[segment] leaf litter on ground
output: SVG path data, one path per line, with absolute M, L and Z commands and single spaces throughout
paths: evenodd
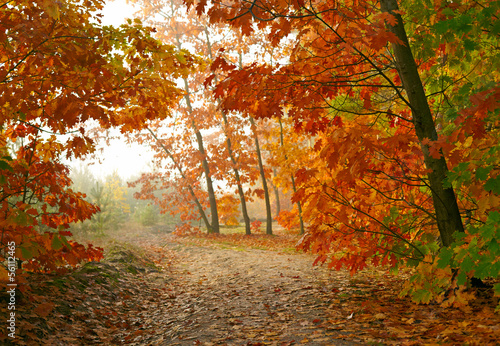
M 222 235 L 192 235 L 188 237 L 143 232 L 119 237 L 122 242 L 108 246 L 104 262 L 91 262 L 66 275 L 32 274 L 27 281 L 27 290 L 20 299 L 17 312 L 18 319 L 16 344 L 25 345 L 49 343 L 53 345 L 121 344 L 148 345 L 329 345 L 384 344 L 404 345 L 473 344 L 480 340 L 481 344 L 494 345 L 500 342 L 500 318 L 494 311 L 496 301 L 487 290 L 477 291 L 478 298 L 464 309 L 444 308 L 437 304 L 417 305 L 405 298 L 397 298 L 405 275 L 394 276 L 380 268 L 370 268 L 352 276 L 346 271 L 331 271 L 325 268 L 312 266 L 313 256 L 292 251 L 298 236 L 280 232 L 273 236 L 259 234 L 248 236 L 238 234 Z

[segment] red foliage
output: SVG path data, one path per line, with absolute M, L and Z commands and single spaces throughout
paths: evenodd
M 173 233 L 176 235 L 181 236 L 190 236 L 200 234 L 201 232 L 199 227 L 194 227 L 187 223 L 183 223 L 178 225 L 177 225 Z
M 251 231 L 255 233 L 258 233 L 262 231 L 262 222 L 258 220 L 251 222 Z
M 292 211 L 282 210 L 276 218 L 278 224 L 285 228 L 285 229 L 290 230 L 297 228 L 300 226 L 300 222 L 297 210 L 293 209 Z

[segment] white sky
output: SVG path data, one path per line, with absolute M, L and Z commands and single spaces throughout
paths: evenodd
M 126 18 L 133 18 L 133 14 L 135 11 L 133 5 L 127 4 L 126 0 L 107 0 L 103 11 L 102 25 L 111 25 L 118 26 L 125 23 Z
M 100 156 L 101 158 L 101 163 L 95 163 L 87 165 L 96 178 L 104 178 L 112 173 L 116 170 L 123 179 L 128 179 L 148 170 L 147 165 L 151 160 L 153 155 L 151 151 L 148 151 L 147 147 L 136 145 L 129 146 L 123 142 L 118 140 L 113 140 Z M 126 22 L 126 18 L 133 18 L 134 7 L 126 3 L 126 0 L 116 0 L 114 1 L 107 1 L 103 11 L 102 24 L 118 26 Z M 72 166 L 77 167 L 81 164 L 86 165 L 88 162 L 77 161 L 72 162 Z

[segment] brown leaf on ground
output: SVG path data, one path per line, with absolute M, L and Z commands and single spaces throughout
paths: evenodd
M 18 304 L 17 344 L 86 345 L 91 344 L 114 345 L 126 344 L 135 345 L 335 345 L 376 344 L 402 345 L 441 344 L 465 344 L 480 341 L 485 345 L 498 345 L 500 332 L 500 317 L 493 312 L 497 302 L 484 291 L 467 311 L 436 305 L 415 305 L 408 300 L 398 298 L 398 291 L 405 276 L 393 277 L 382 269 L 369 269 L 352 276 L 346 272 L 311 266 L 314 257 L 290 251 L 292 236 L 256 237 L 243 241 L 244 236 L 193 237 L 181 238 L 170 235 L 143 233 L 122 235 L 120 240 L 134 245 L 134 250 L 123 248 L 108 251 L 105 261 L 101 263 L 90 263 L 75 272 L 64 276 L 34 275 L 28 281 L 30 289 Z

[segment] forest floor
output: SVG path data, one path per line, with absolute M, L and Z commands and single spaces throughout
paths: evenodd
M 24 345 L 122 345 L 356 345 L 360 344 L 427 345 L 500 344 L 500 316 L 494 313 L 497 300 L 488 297 L 488 292 L 478 292 L 478 299 L 465 309 L 442 308 L 438 305 L 416 305 L 397 296 L 403 277 L 388 275 L 385 270 L 366 270 L 353 276 L 344 271 L 330 271 L 325 268 L 312 266 L 314 257 L 293 251 L 293 244 L 298 237 L 285 234 L 276 236 L 256 235 L 248 237 L 236 235 L 177 237 L 173 235 L 127 230 L 104 242 L 106 257 L 101 263 L 90 262 L 74 272 L 63 276 L 33 275 L 30 279 L 32 290 L 22 297 L 18 307 L 15 344 Z

